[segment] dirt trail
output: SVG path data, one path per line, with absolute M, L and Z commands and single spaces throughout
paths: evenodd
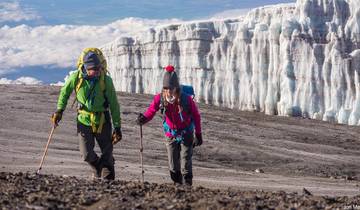
M 194 185 L 215 188 L 230 188 L 240 190 L 283 190 L 289 192 L 301 192 L 304 187 L 316 195 L 355 195 L 359 194 L 360 149 L 359 128 L 306 119 L 269 116 L 259 113 L 245 112 L 201 104 L 202 122 L 204 138 L 203 146 L 196 148 L 194 154 Z M 40 86 L 0 85 L 0 172 L 36 172 L 51 127 L 49 119 L 51 113 L 55 111 L 59 87 Z M 135 124 L 136 112 L 143 112 L 151 101 L 152 96 L 146 95 L 119 93 L 119 101 L 121 105 L 123 132 L 123 141 L 116 145 L 114 152 L 116 163 L 117 179 L 131 181 L 140 179 L 139 156 L 139 127 Z M 49 174 L 75 176 L 79 178 L 85 178 L 89 177 L 88 167 L 80 158 L 76 133 L 75 118 L 76 112 L 69 107 L 65 112 L 61 125 L 55 132 L 42 173 Z M 163 183 L 170 183 L 167 166 L 167 159 L 161 125 L 161 118 L 156 116 L 153 121 L 144 127 L 144 149 L 145 179 L 150 182 Z M 258 168 L 262 169 L 265 173 L 257 173 L 253 171 Z

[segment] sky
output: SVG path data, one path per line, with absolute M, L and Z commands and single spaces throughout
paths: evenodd
M 51 0 L 0 0 L 0 83 L 26 83 L 47 84 L 61 82 L 70 70 L 74 70 L 76 61 L 82 49 L 86 47 L 99 47 L 122 36 L 133 36 L 151 27 L 178 22 L 216 18 L 236 17 L 245 14 L 252 8 L 279 3 L 294 3 L 295 0 L 165 0 L 109 0 L 99 1 L 77 0 L 63 0 L 59 1 Z

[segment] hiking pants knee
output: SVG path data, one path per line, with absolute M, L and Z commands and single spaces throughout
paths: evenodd
M 91 126 L 87 126 L 82 124 L 83 123 L 78 122 L 77 126 L 78 130 L 79 142 L 79 147 L 81 155 L 84 161 L 88 163 L 91 167 L 97 174 L 97 176 L 100 176 L 102 168 L 107 168 L 111 173 L 109 178 L 114 179 L 115 174 L 114 169 L 113 146 L 111 137 L 112 133 L 112 129 L 111 125 L 108 121 L 103 125 L 102 132 L 99 134 L 92 132 Z M 100 159 L 94 150 L 95 142 L 95 138 L 101 150 L 101 154 Z
M 170 175 L 172 180 L 176 183 L 182 184 L 184 182 L 189 185 L 192 185 L 192 180 L 193 176 L 192 171 L 192 165 L 193 143 L 193 133 L 184 136 L 184 140 L 180 143 L 172 139 L 167 138 L 166 149 L 167 147 L 168 160 Z

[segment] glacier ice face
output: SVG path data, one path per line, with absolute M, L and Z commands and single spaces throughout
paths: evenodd
M 161 90 L 164 65 L 172 64 L 176 67 L 181 83 L 194 85 L 197 100 L 207 103 L 251 111 L 260 111 L 272 115 L 299 116 L 354 125 L 360 124 L 360 12 L 360 0 L 299 0 L 294 4 L 286 4 L 262 7 L 254 9 L 245 16 L 235 19 L 193 22 L 169 25 L 150 29 L 136 37 L 122 37 L 102 47 L 108 61 L 109 71 L 113 78 L 117 91 L 154 94 Z

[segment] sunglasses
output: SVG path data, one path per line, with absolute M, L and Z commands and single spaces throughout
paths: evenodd
M 85 71 L 100 71 L 100 66 L 92 66 L 88 68 L 84 68 L 87 70 Z

